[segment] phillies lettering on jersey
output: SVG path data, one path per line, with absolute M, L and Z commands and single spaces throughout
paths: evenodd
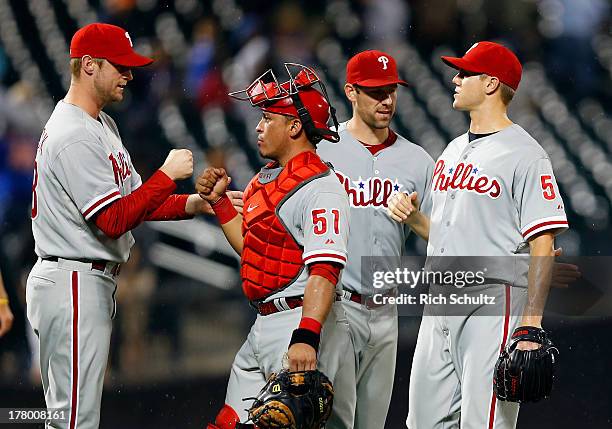
M 124 181 L 131 175 L 131 170 L 130 165 L 124 152 L 120 150 L 114 152 L 109 154 L 109 159 L 112 165 L 116 186 L 123 186 Z
M 360 175 L 358 180 L 354 181 L 349 177 L 345 175 L 340 171 L 336 171 L 336 174 L 347 193 L 349 197 L 349 202 L 352 207 L 363 208 L 370 206 L 379 209 L 385 209 L 389 198 L 394 194 L 400 191 L 403 185 L 399 183 L 398 179 L 391 180 L 390 178 L 370 177 L 363 180 Z
M 435 166 L 433 177 L 434 186 L 432 190 L 444 192 L 449 189 L 458 190 L 462 190 L 488 196 L 494 199 L 498 198 L 501 193 L 501 186 L 499 181 L 496 177 L 491 178 L 487 174 L 481 173 L 478 167 L 470 163 L 460 163 L 453 167 L 446 170 L 444 160 L 440 159 Z

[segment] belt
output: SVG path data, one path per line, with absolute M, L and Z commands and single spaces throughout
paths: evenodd
M 271 301 L 265 302 L 260 302 L 250 301 L 250 304 L 260 315 L 265 316 L 276 313 L 282 311 L 294 309 L 303 306 L 303 296 L 298 297 L 277 298 Z
M 377 308 L 386 304 L 378 304 L 374 303 L 372 295 L 365 295 L 349 290 L 343 289 L 341 293 L 341 297 L 346 300 L 349 300 L 358 304 L 364 305 L 368 308 Z M 385 292 L 380 294 L 384 297 L 397 296 L 397 289 L 390 289 Z
M 344 289 L 341 293 L 342 298 L 352 301 L 356 303 L 360 304 L 364 303 L 366 298 L 365 296 L 355 292 Z
M 115 276 L 119 274 L 120 270 L 120 264 L 103 260 L 74 260 L 56 257 L 57 256 L 48 256 L 50 257 L 40 258 L 44 261 L 58 262 L 59 260 L 64 259 L 69 261 L 73 261 L 91 265 L 91 269 L 103 272 L 107 272 Z
M 294 309 L 303 306 L 303 296 L 298 296 L 296 297 L 289 297 L 277 298 L 267 302 L 263 302 L 251 301 L 249 303 L 260 315 L 265 316 L 279 312 Z M 340 301 L 340 296 L 336 295 L 336 301 Z

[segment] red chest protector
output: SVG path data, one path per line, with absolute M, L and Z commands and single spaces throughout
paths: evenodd
M 288 286 L 297 279 L 304 267 L 302 257 L 303 249 L 290 234 L 278 216 L 278 211 L 284 202 L 301 187 L 313 180 L 330 173 L 330 168 L 313 152 L 303 152 L 291 159 L 274 180 L 262 184 L 260 180 L 266 181 L 266 176 L 275 172 L 266 173 L 265 169 L 258 175 L 253 178 L 245 191 L 242 232 L 244 238 L 241 259 L 241 275 L 244 293 L 249 300 L 260 300 Z M 265 168 L 274 168 L 275 164 L 270 164 Z

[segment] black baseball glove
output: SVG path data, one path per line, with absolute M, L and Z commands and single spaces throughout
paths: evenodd
M 523 326 L 515 329 L 507 346 L 501 353 L 495 366 L 494 383 L 494 391 L 498 399 L 513 402 L 534 402 L 549 397 L 553 384 L 555 365 L 559 352 L 543 329 L 529 326 Z M 542 345 L 537 350 L 520 350 L 516 348 L 520 341 L 530 341 Z
M 333 400 L 333 389 L 332 384 L 326 376 L 318 370 L 310 371 L 291 372 L 284 370 L 277 374 L 273 374 L 255 399 L 254 403 L 248 411 L 250 420 L 260 429 L 319 429 L 324 426 L 331 413 Z

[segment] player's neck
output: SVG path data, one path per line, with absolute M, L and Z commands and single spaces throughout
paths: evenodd
M 68 91 L 63 100 L 64 102 L 75 105 L 83 110 L 93 118 L 97 119 L 103 106 L 96 101 L 96 97 L 92 94 L 83 86 L 78 83 L 72 82 Z
M 475 134 L 484 134 L 493 133 L 504 129 L 513 124 L 513 122 L 508 118 L 507 113 L 506 106 L 494 105 L 496 106 L 484 106 L 481 108 L 470 111 L 470 119 L 471 119 L 469 131 Z
M 389 128 L 376 129 L 369 126 L 355 114 L 347 123 L 347 129 L 354 138 L 359 141 L 371 145 L 381 144 L 386 141 L 389 135 Z

